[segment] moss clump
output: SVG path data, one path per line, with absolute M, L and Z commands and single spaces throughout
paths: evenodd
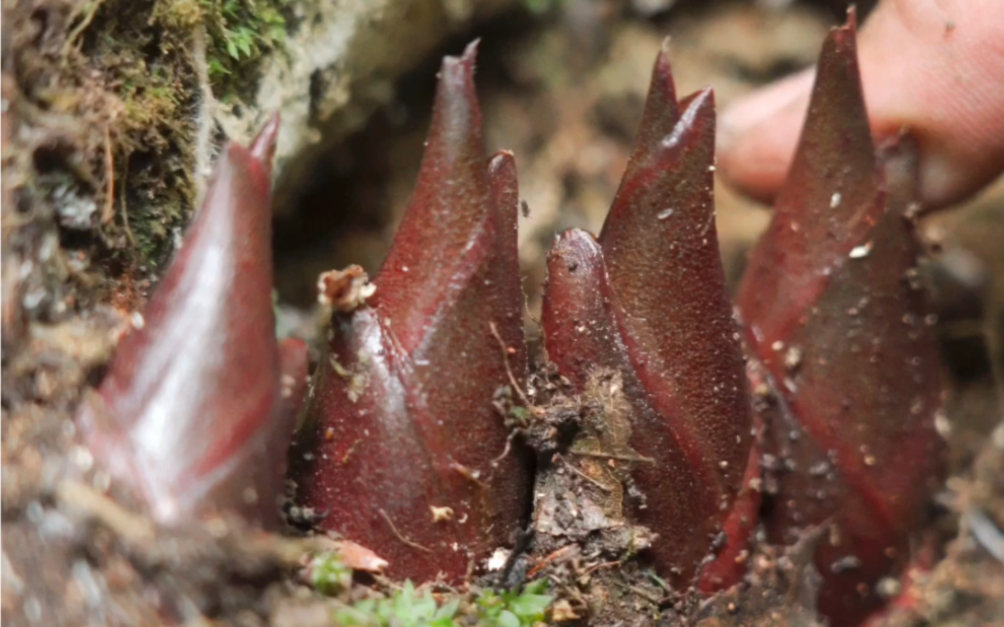
M 498 592 L 491 590 L 483 590 L 475 599 L 477 623 L 480 627 L 530 627 L 544 620 L 545 613 L 555 598 L 545 593 L 549 585 L 545 578 L 528 583 L 519 590 L 505 590 Z
M 102 262 L 97 268 L 98 280 L 86 280 L 87 286 L 108 286 L 116 292 L 116 283 L 102 280 L 111 275 L 128 281 L 155 274 L 169 257 L 191 214 L 195 197 L 196 136 L 200 125 L 212 124 L 203 105 L 207 85 L 198 77 L 207 66 L 214 99 L 231 102 L 252 96 L 263 56 L 283 47 L 287 22 L 284 12 L 288 0 L 38 0 L 30 3 L 15 3 L 5 17 L 9 22 L 11 64 L 19 94 L 14 106 L 20 124 L 32 130 L 17 136 L 31 139 L 16 148 L 22 156 L 15 160 L 21 187 L 19 193 L 44 228 L 58 228 L 65 247 L 80 247 Z M 205 33 L 204 46 L 196 45 L 197 33 Z
M 36 227 L 60 226 L 64 246 L 88 248 L 95 258 L 108 261 L 99 268 L 101 279 L 109 273 L 135 276 L 153 272 L 173 251 L 173 235 L 186 224 L 195 192 L 192 179 L 194 116 L 200 95 L 190 56 L 189 33 L 165 27 L 155 18 L 156 3 L 125 0 L 94 0 L 90 2 L 40 1 L 16 4 L 4 18 L 10 20 L 12 66 L 19 93 L 13 104 L 21 126 L 32 130 L 18 135 L 31 141 L 17 142 L 22 187 L 19 193 L 31 208 Z M 65 205 L 71 197 L 78 207 L 93 206 L 96 210 L 85 215 Z M 72 188 L 72 195 L 60 191 Z
M 309 566 L 310 580 L 312 587 L 323 595 L 333 595 L 344 590 L 352 584 L 352 570 L 342 562 L 336 553 L 321 553 L 312 559 Z
M 283 49 L 286 39 L 288 0 L 174 0 L 158 11 L 166 23 L 182 29 L 203 27 L 208 37 L 206 56 L 209 78 L 217 98 L 226 103 L 251 97 L 256 82 L 258 65 L 266 53 Z
M 279 49 L 285 44 L 286 20 L 282 12 L 286 4 L 285 0 L 200 0 L 206 9 L 207 27 L 212 43 L 211 49 L 208 53 L 208 67 L 211 81 L 219 90 L 224 99 L 237 92 L 251 80 L 252 68 L 266 52 Z
M 308 577 L 314 589 L 321 594 L 334 597 L 333 623 L 348 627 L 532 627 L 543 622 L 554 597 L 546 594 L 548 583 L 546 579 L 534 581 L 514 590 L 473 589 L 466 593 L 452 592 L 433 594 L 428 587 L 415 588 L 411 581 L 382 592 L 364 589 L 351 590 L 352 570 L 334 553 L 321 553 L 312 560 L 308 569 Z M 361 592 L 368 597 L 352 601 L 340 597 L 358 597 Z
M 428 589 L 416 590 L 410 580 L 384 597 L 366 599 L 350 605 L 341 605 L 334 612 L 334 623 L 348 627 L 460 627 L 464 625 L 479 627 L 531 627 L 543 622 L 553 597 L 544 593 L 547 588 L 547 580 L 539 580 L 527 584 L 518 590 L 496 592 L 488 589 L 468 595 L 455 594 L 433 595 Z

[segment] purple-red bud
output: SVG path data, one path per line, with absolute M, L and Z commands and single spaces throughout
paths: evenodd
M 779 403 L 765 429 L 765 450 L 782 460 L 778 493 L 767 528 L 774 541 L 794 542 L 802 528 L 826 523 L 830 528 L 816 552 L 815 563 L 824 580 L 819 601 L 819 610 L 837 627 L 855 625 L 882 602 L 874 586 L 908 558 L 911 532 L 917 529 L 942 467 L 942 443 L 934 428 L 934 418 L 941 406 L 941 386 L 935 340 L 925 292 L 919 287 L 916 266 L 921 250 L 909 212 L 916 184 L 916 152 L 907 137 L 876 152 L 868 126 L 859 76 L 853 15 L 848 25 L 832 30 L 824 45 L 808 115 L 795 160 L 766 235 L 754 250 L 738 298 L 748 343 Z
M 622 376 L 624 395 L 633 410 L 630 445 L 642 460 L 633 465 L 632 474 L 646 500 L 629 504 L 628 516 L 659 534 L 651 549 L 657 568 L 680 588 L 689 585 L 733 509 L 750 459 L 751 433 L 750 407 L 737 326 L 732 319 L 717 242 L 713 204 L 714 97 L 707 88 L 677 104 L 665 49 L 656 60 L 649 97 L 632 157 L 599 239 L 579 230 L 560 235 L 550 253 L 542 323 L 548 357 L 580 391 L 597 368 L 613 369 Z M 730 528 L 737 537 L 726 540 L 734 546 L 744 546 L 755 524 L 756 505 L 744 496 L 742 508 L 752 514 L 737 514 Z M 702 586 L 711 589 L 735 583 L 745 570 L 731 556 L 732 565 L 715 565 Z
M 116 356 L 97 394 L 83 405 L 78 419 L 85 438 L 98 460 L 141 498 L 160 522 L 179 523 L 207 511 L 236 510 L 265 525 L 275 524 L 282 490 L 282 464 L 291 423 L 279 408 L 280 371 L 273 311 L 270 194 L 271 162 L 279 121 L 274 116 L 248 150 L 233 144 L 224 149 L 202 206 L 187 233 L 179 251 L 133 329 L 121 339 Z
M 441 573 L 451 582 L 459 582 L 497 547 L 509 545 L 529 506 L 528 463 L 517 447 L 510 447 L 504 419 L 492 403 L 497 392 L 509 383 L 507 369 L 521 382 L 526 370 L 516 232 L 518 196 L 513 159 L 508 152 L 486 160 L 473 77 L 476 49 L 472 44 L 460 58 L 445 58 L 441 69 L 432 126 L 416 187 L 384 265 L 375 279 L 376 292 L 354 311 L 333 313 L 326 353 L 315 374 L 312 395 L 292 458 L 298 501 L 324 516 L 319 525 L 372 549 L 389 562 L 389 575 L 429 581 Z

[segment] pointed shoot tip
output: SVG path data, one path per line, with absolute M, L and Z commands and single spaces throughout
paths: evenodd
M 664 39 L 656 58 L 653 70 L 652 85 L 654 87 L 659 86 L 664 92 L 668 83 L 668 93 L 675 95 L 675 88 L 670 60 L 670 39 L 668 37 Z
M 588 258 L 598 258 L 602 255 L 600 246 L 596 239 L 587 231 L 577 228 L 571 228 L 556 235 L 549 255 L 553 258 L 557 257 Z
M 847 7 L 847 16 L 845 24 L 843 28 L 850 31 L 851 33 L 855 33 L 858 27 L 856 5 L 852 4 Z
M 480 45 L 481 38 L 476 38 L 467 45 L 462 55 L 462 59 L 474 63 L 476 60 Z
M 848 9 L 847 20 L 844 25 L 831 28 L 824 42 L 820 58 L 820 64 L 829 56 L 837 55 L 844 58 L 849 62 L 857 63 L 857 52 L 856 47 L 857 25 L 856 13 L 853 6 Z
M 492 156 L 489 162 L 489 172 L 492 178 L 510 168 L 514 168 L 515 164 L 515 160 L 514 153 L 509 150 L 501 150 Z
M 251 143 L 249 149 L 253 157 L 262 164 L 263 167 L 270 172 L 272 165 L 272 161 L 275 153 L 280 125 L 280 114 L 274 111 Z
M 633 153 L 624 178 L 629 178 L 634 170 L 647 160 L 658 144 L 671 133 L 679 118 L 679 111 L 674 80 L 669 59 L 669 39 L 665 38 L 653 64 L 648 92 L 641 121 L 635 139 Z
M 686 97 L 680 102 L 681 108 L 686 110 L 693 109 L 695 112 L 700 109 L 709 108 L 713 109 L 715 106 L 715 93 L 713 87 L 706 85 Z
M 463 84 L 469 82 L 473 83 L 473 79 L 477 58 L 480 39 L 476 39 L 467 45 L 461 56 L 444 56 L 441 66 L 439 77 L 441 84 L 447 83 L 454 85 Z
M 672 143 L 674 138 L 678 138 L 700 122 L 709 122 L 714 123 L 716 119 L 716 103 L 714 90 L 711 86 L 706 86 L 680 100 L 679 104 L 680 112 L 679 119 L 672 133 L 665 141 Z

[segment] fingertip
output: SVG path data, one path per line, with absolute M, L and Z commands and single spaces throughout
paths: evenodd
M 947 0 L 937 3 L 890 0 L 880 3 L 861 31 L 860 47 L 862 75 L 873 132 L 880 137 L 906 130 L 917 139 L 920 148 L 919 197 L 926 210 L 933 210 L 967 198 L 995 178 L 1004 168 L 1004 59 L 1004 4 L 994 0 Z
M 877 140 L 906 131 L 916 138 L 920 147 L 919 198 L 926 210 L 933 210 L 966 199 L 1004 172 L 1004 48 L 1004 20 L 1004 5 L 994 0 L 946 0 L 940 3 L 884 0 L 869 17 L 859 36 L 860 65 L 871 130 Z M 720 119 L 717 143 L 719 171 L 731 186 L 760 200 L 770 201 L 784 182 L 803 123 L 812 69 L 757 91 L 727 108 Z
M 746 194 L 763 201 L 771 200 L 783 184 L 794 153 L 805 117 L 815 72 L 813 67 L 759 90 L 726 107 L 719 118 L 716 142 L 717 170 L 729 184 Z
M 719 149 L 726 150 L 746 133 L 765 124 L 777 123 L 777 115 L 796 101 L 806 102 L 812 87 L 815 74 L 815 67 L 811 67 L 756 90 L 725 107 L 722 112 L 719 123 L 722 133 L 719 138 Z M 730 136 L 723 132 L 727 130 Z

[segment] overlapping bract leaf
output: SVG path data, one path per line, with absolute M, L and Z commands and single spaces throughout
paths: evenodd
M 751 431 L 750 407 L 738 334 L 727 298 L 714 221 L 712 181 L 715 116 L 713 94 L 706 88 L 677 104 L 665 50 L 656 60 L 649 97 L 633 155 L 599 239 L 577 229 L 559 235 L 549 256 L 543 322 L 547 354 L 579 391 L 598 367 L 621 374 L 626 399 L 633 408 L 631 446 L 641 459 L 632 468 L 634 480 L 645 496 L 644 506 L 635 502 L 629 515 L 660 535 L 652 549 L 657 568 L 684 588 L 691 580 L 736 503 L 750 461 Z M 756 496 L 745 489 L 729 543 L 734 547 L 744 545 L 755 523 Z M 709 589 L 736 582 L 742 571 L 730 549 L 731 565 L 713 566 L 700 585 Z
M 825 578 L 818 607 L 836 625 L 855 625 L 880 602 L 874 585 L 907 557 L 911 531 L 917 528 L 941 466 L 940 440 L 934 429 L 934 417 L 941 405 L 938 358 L 925 296 L 917 283 L 915 267 L 920 250 L 909 213 L 915 182 L 915 160 L 909 140 L 891 143 L 875 153 L 858 78 L 853 14 L 849 25 L 832 31 L 824 45 L 809 111 L 799 148 L 767 234 L 754 250 L 738 298 L 748 342 L 766 384 L 779 396 L 766 432 L 765 448 L 783 462 L 779 477 L 780 490 L 768 526 L 774 541 L 791 541 L 797 529 L 832 522 L 831 532 L 817 549 L 816 566 Z
M 299 501 L 325 514 L 321 525 L 369 547 L 389 561 L 391 575 L 430 580 L 442 571 L 450 582 L 462 580 L 471 562 L 487 558 L 494 548 L 511 544 L 511 535 L 526 515 L 530 471 L 518 448 L 509 450 L 504 419 L 492 404 L 494 393 L 508 382 L 507 367 L 522 381 L 526 365 L 516 244 L 517 194 L 514 161 L 508 152 L 486 160 L 481 130 L 481 118 L 473 82 L 475 48 L 472 44 L 461 58 L 446 58 L 441 69 L 433 121 L 416 188 L 368 304 L 333 316 L 327 351 L 315 377 L 313 395 L 291 459 Z
M 190 228 L 181 249 L 143 312 L 142 321 L 122 339 L 113 363 L 97 394 L 81 408 L 80 422 L 86 441 L 109 470 L 146 502 L 155 518 L 167 523 L 183 522 L 191 516 L 213 510 L 235 509 L 268 526 L 278 521 L 278 498 L 282 492 L 282 463 L 291 425 L 279 401 L 280 367 L 272 305 L 272 272 L 270 194 L 271 161 L 278 130 L 277 116 L 266 125 L 249 150 L 233 144 L 225 148 L 201 209 Z M 300 377 L 305 376 L 306 361 L 295 360 Z

